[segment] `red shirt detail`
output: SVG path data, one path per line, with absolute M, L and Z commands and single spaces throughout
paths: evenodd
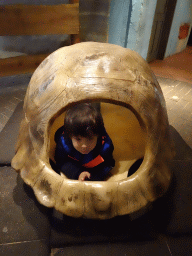
M 98 156 L 89 162 L 85 164 L 83 164 L 83 166 L 88 168 L 92 168 L 102 163 L 103 161 L 104 163 L 104 160 L 101 155 L 98 155 Z

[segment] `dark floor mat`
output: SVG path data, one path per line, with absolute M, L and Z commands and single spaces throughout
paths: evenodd
M 3 129 L 0 134 L 0 164 L 1 166 L 6 165 L 10 165 L 12 159 L 15 153 L 15 146 L 17 139 L 19 131 L 20 123 L 24 116 L 23 111 L 23 102 L 20 102 L 17 106 L 15 110 L 12 115 Z

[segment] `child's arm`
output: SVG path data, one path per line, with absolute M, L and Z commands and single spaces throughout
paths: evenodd
M 103 157 L 104 161 L 101 165 L 100 167 L 100 171 L 92 175 L 91 179 L 94 180 L 101 180 L 99 181 L 105 180 L 106 177 L 115 165 L 115 161 L 113 157 L 113 153 L 114 147 L 112 141 L 108 135 L 107 133 L 106 133 L 104 142 L 100 151 L 100 155 Z
M 61 167 L 66 161 L 68 157 L 68 155 L 63 146 L 61 140 L 58 140 L 56 145 L 55 154 L 55 158 L 56 164 L 58 168 L 62 168 Z
M 104 142 L 100 151 L 101 156 L 104 158 L 112 157 L 113 152 L 114 148 L 113 143 L 108 134 L 106 132 L 106 135 L 104 137 Z
M 100 154 L 103 158 L 105 162 L 105 163 L 107 166 L 111 166 L 114 167 L 115 163 L 114 159 L 113 158 L 113 153 L 114 147 L 112 141 L 106 132 L 104 143 L 102 146 L 101 151 L 100 149 Z

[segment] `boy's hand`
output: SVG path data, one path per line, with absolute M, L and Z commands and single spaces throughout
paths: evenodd
M 81 181 L 83 181 L 87 179 L 90 179 L 91 175 L 89 172 L 85 171 L 83 172 L 79 175 L 79 176 L 78 180 Z

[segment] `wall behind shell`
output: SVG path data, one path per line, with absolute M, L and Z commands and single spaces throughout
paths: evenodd
M 67 35 L 46 35 L 44 36 L 0 36 L 0 58 L 5 58 L 28 54 L 37 54 L 50 53 L 63 46 L 70 44 L 70 37 Z M 108 24 L 109 12 L 110 0 L 80 0 L 80 41 L 90 41 L 107 42 L 108 38 Z M 42 4 L 50 5 L 57 4 L 65 4 L 69 2 L 68 0 L 9 0 L 0 1 L 0 5 L 23 4 L 41 5 Z
M 50 53 L 63 46 L 71 44 L 70 43 L 70 39 L 69 35 L 49 35 L 37 36 L 33 35 L 35 36 L 0 36 L 0 58 L 6 58 L 11 57 L 28 54 L 37 54 Z M 0 5 L 26 4 L 33 5 L 43 5 L 64 4 L 68 3 L 68 0 L 35 0 L 37 1 L 31 0 L 1 0 Z
M 111 0 L 110 12 L 109 23 L 109 38 L 107 42 L 120 45 L 124 47 L 129 48 L 138 52 L 146 60 L 148 50 L 151 32 L 155 11 L 157 0 Z
M 166 50 L 165 55 L 165 57 L 167 57 L 181 51 L 186 47 L 192 23 L 192 1 L 190 0 L 177 0 L 176 8 L 175 11 L 172 24 L 170 33 Z M 190 25 L 190 27 L 188 35 L 185 39 L 178 39 L 180 26 L 181 26 L 185 23 L 191 24 Z
M 106 1 L 100 0 L 80 0 L 80 40 L 83 41 L 107 42 L 108 38 L 108 24 L 109 14 L 110 0 L 104 0 Z

